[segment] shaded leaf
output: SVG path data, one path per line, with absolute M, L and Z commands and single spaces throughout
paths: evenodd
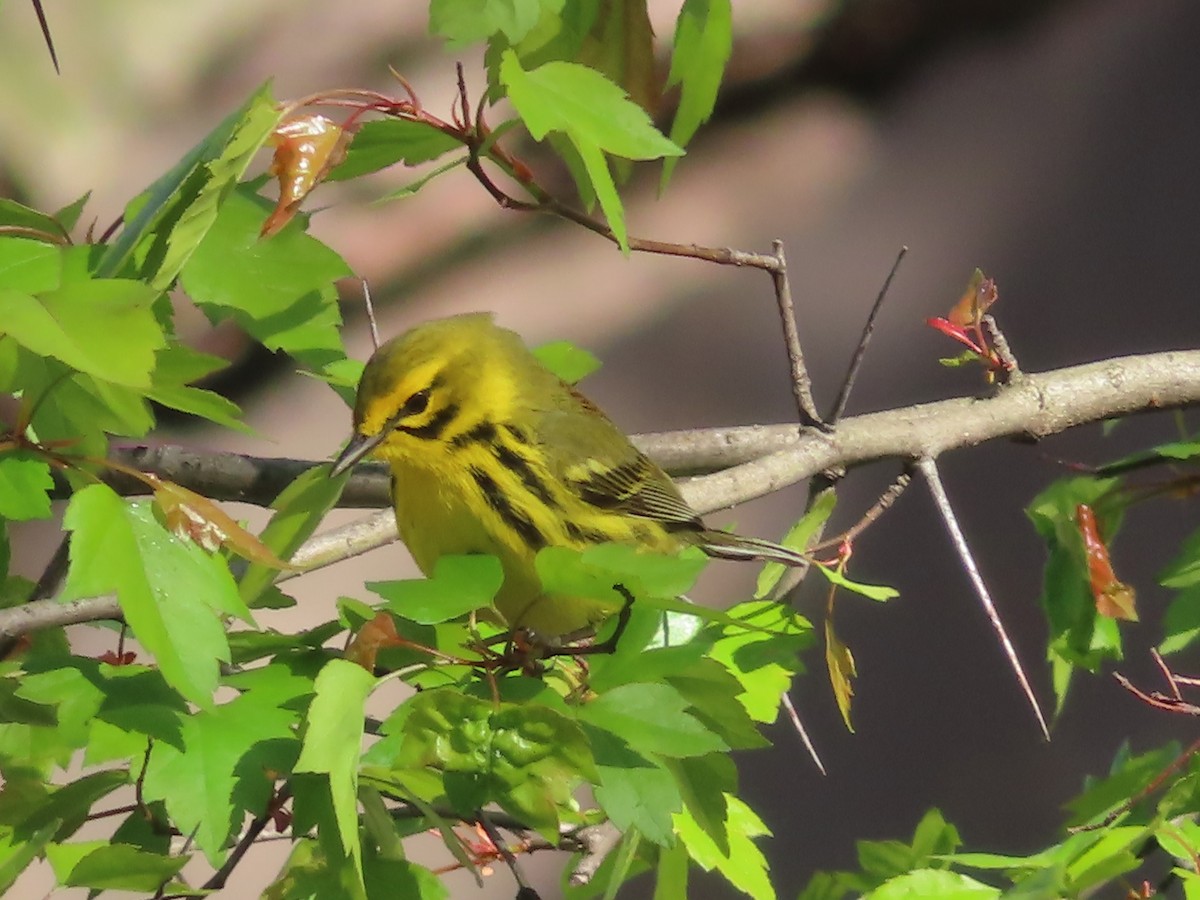
M 385 599 L 390 609 L 398 615 L 420 624 L 433 624 L 443 622 L 490 605 L 503 580 L 503 573 L 499 560 L 492 556 L 471 555 L 467 556 L 443 556 L 436 561 L 433 574 L 429 578 L 383 582 L 369 582 L 365 586 Z

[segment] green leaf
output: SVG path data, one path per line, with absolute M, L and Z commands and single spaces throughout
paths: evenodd
M 623 741 L 605 730 L 587 729 L 599 779 L 593 789 L 596 800 L 616 827 L 623 833 L 634 827 L 648 839 L 661 846 L 668 847 L 675 843 L 671 814 L 681 810 L 683 802 L 673 774 L 659 762 L 635 752 Z
M 25 869 L 37 858 L 43 854 L 57 827 L 57 822 L 52 822 L 23 840 L 17 840 L 12 834 L 0 829 L 0 891 L 7 891 Z
M 27 238 L 40 242 L 59 244 L 66 242 L 69 237 L 67 231 L 74 223 L 65 226 L 56 218 L 7 198 L 0 198 L 0 234 L 6 234 L 5 240 L 9 239 L 8 235 L 14 235 L 12 239 L 25 240 L 25 238 L 15 236 L 25 234 Z
M 108 278 L 123 271 L 132 257 L 138 256 L 141 278 L 158 290 L 168 290 L 215 222 L 218 213 L 258 150 L 265 144 L 283 114 L 265 86 L 258 89 L 239 110 L 230 115 L 168 173 L 158 179 L 126 212 L 126 225 L 115 243 L 110 246 L 97 265 L 96 275 Z
M 1027 509 L 1027 514 L 1046 543 L 1048 555 L 1043 578 L 1042 604 L 1050 626 L 1049 658 L 1056 663 L 1054 683 L 1059 710 L 1064 702 L 1072 668 L 1079 667 L 1095 672 L 1104 660 L 1122 658 L 1120 633 L 1115 620 L 1097 615 L 1083 546 L 1076 520 L 1076 510 L 1079 503 L 1091 506 L 1096 515 L 1100 531 L 1111 543 L 1117 533 L 1126 501 L 1117 489 L 1119 479 L 1074 478 L 1056 482 L 1036 497 Z
M 58 288 L 62 282 L 63 252 L 60 247 L 34 240 L 12 237 L 0 237 L 0 288 L 30 294 L 34 294 Z M 9 201 L 0 200 L 0 208 Z
M 686 146 L 699 127 L 708 120 L 713 110 L 725 68 L 732 50 L 732 6 L 730 0 L 684 0 L 677 19 L 667 86 L 680 85 L 680 97 L 670 132 L 670 139 L 680 147 Z M 672 158 L 664 161 L 662 187 L 669 181 L 675 162 Z
M 677 843 L 674 847 L 662 849 L 659 854 L 658 862 L 655 874 L 655 890 L 652 900 L 674 900 L 688 896 L 688 876 L 689 860 L 686 847 L 681 843 Z
M 74 201 L 58 210 L 54 215 L 54 219 L 60 226 L 65 237 L 75 227 L 91 195 L 90 189 Z
M 214 322 L 228 315 L 269 349 L 286 351 L 316 372 L 346 359 L 339 329 L 341 322 L 335 282 L 353 273 L 337 253 L 303 231 L 303 215 L 266 241 L 258 233 L 271 205 L 244 185 L 225 200 L 214 223 L 181 272 L 181 283 L 192 299 Z
M 310 690 L 305 679 L 293 678 L 290 690 L 271 689 L 249 690 L 227 703 L 189 717 L 182 724 L 182 750 L 161 742 L 153 744 L 144 776 L 143 791 L 146 801 L 162 800 L 180 832 L 194 835 L 197 844 L 215 868 L 223 863 L 229 837 L 243 820 L 243 805 L 235 803 L 238 768 L 256 746 L 272 739 L 295 739 L 292 731 L 299 714 L 280 705 Z M 244 774 L 261 782 L 268 789 L 272 780 L 261 770 Z M 263 810 L 250 808 L 256 815 Z
M 361 873 L 361 847 L 358 836 L 357 793 L 359 762 L 364 725 L 364 705 L 377 680 L 372 674 L 354 663 L 341 659 L 333 659 L 323 666 L 315 681 L 315 695 L 309 708 L 300 756 L 294 771 L 326 775 L 343 852 L 352 859 Z
M 551 708 L 537 704 L 495 703 L 447 689 L 419 693 L 405 704 L 408 714 L 403 720 L 395 767 L 402 768 L 434 767 L 445 773 L 447 794 L 455 803 L 455 795 L 470 800 L 463 813 L 490 800 L 555 841 L 561 810 L 574 808 L 573 791 L 582 777 L 594 781 L 596 774 L 588 744 L 579 725 Z
M 402 162 L 410 167 L 431 161 L 462 145 L 459 141 L 427 123 L 393 118 L 366 122 L 351 141 L 345 161 L 328 173 L 327 181 L 337 181 L 358 177 Z
M 556 341 L 540 345 L 532 350 L 535 357 L 561 379 L 572 385 L 577 383 L 600 368 L 601 363 L 593 354 L 567 341 Z
M 711 658 L 722 663 L 742 684 L 744 691 L 738 698 L 754 721 L 768 723 L 775 722 L 783 693 L 790 688 L 792 677 L 802 669 L 799 660 L 799 652 L 813 641 L 810 624 L 785 605 L 772 601 L 757 600 L 739 604 L 728 611 L 731 618 L 761 627 L 762 631 L 726 627 L 710 652 Z
M 335 478 L 329 477 L 329 465 L 317 465 L 300 475 L 279 494 L 270 505 L 275 513 L 259 536 L 259 540 L 278 558 L 287 561 L 314 532 L 327 512 L 334 506 L 349 476 L 349 472 Z M 251 563 L 239 581 L 239 594 L 248 606 L 254 606 L 279 575 L 276 568 L 260 563 Z
M 447 556 L 437 559 L 432 576 L 422 579 L 367 583 L 366 587 L 385 599 L 389 608 L 398 615 L 420 624 L 437 624 L 490 605 L 503 580 L 503 573 L 499 560 L 492 556 Z
M 167 856 L 143 851 L 131 846 L 101 840 L 70 844 L 52 844 L 46 848 L 46 855 L 60 884 L 67 886 L 78 886 L 101 890 L 119 890 L 152 893 L 167 882 L 187 864 L 189 856 Z
M 769 881 L 766 860 L 751 839 L 771 833 L 753 811 L 735 796 L 727 796 L 728 816 L 726 824 L 729 837 L 729 851 L 724 853 L 706 832 L 702 830 L 687 810 L 674 816 L 678 835 L 693 860 L 707 871 L 718 870 L 734 886 L 756 900 L 774 900 L 776 895 Z
M 93 805 L 130 781 L 128 773 L 124 771 L 103 771 L 81 776 L 74 781 L 60 787 L 43 783 L 40 778 L 30 777 L 31 771 L 6 767 L 4 787 L 0 793 L 0 829 L 8 829 L 18 840 L 30 839 L 49 826 L 51 839 L 62 842 L 84 825 Z
M 575 63 L 552 61 L 526 73 L 514 52 L 510 50 L 503 53 L 499 73 L 509 98 L 535 140 L 541 141 L 551 132 L 561 132 L 567 136 L 581 159 L 610 226 L 623 250 L 628 251 L 623 209 L 605 158 L 605 153 L 628 159 L 651 159 L 682 155 L 683 150 L 663 136 L 653 125 L 644 109 L 630 100 L 622 89 L 594 70 Z
M 814 567 L 832 584 L 878 602 L 884 602 L 899 596 L 899 592 L 895 589 L 885 585 L 871 585 L 855 582 L 846 577 L 845 574 L 830 566 L 818 564 Z
M 828 520 L 836 504 L 836 492 L 831 490 L 822 492 L 813 505 L 788 531 L 781 542 L 782 545 L 802 552 L 807 550 L 813 534 Z M 768 598 L 788 569 L 782 563 L 766 562 L 758 576 L 754 598 L 761 599 Z
M 173 342 L 158 352 L 152 387 L 146 392 L 149 398 L 167 407 L 201 417 L 238 431 L 249 432 L 249 427 L 240 420 L 240 410 L 234 403 L 213 392 L 191 386 L 191 383 L 228 366 L 228 360 L 198 352 L 184 345 Z
M 688 812 L 694 822 L 712 840 L 719 853 L 728 854 L 730 849 L 727 820 L 729 813 L 727 795 L 733 795 L 737 787 L 737 770 L 729 754 L 714 753 L 703 756 L 677 760 L 666 760 L 665 764 L 674 776 Z
M 871 900 L 910 900 L 917 897 L 932 900 L 967 900 L 971 898 L 999 898 L 1002 894 L 999 890 L 963 874 L 935 869 L 919 869 L 893 878 L 865 896 Z
M 97 280 L 70 284 L 42 293 L 39 298 L 13 290 L 0 290 L 0 334 L 7 334 L 36 354 L 56 358 L 77 370 L 114 383 L 136 388 L 148 388 L 155 363 L 155 352 L 166 343 L 151 306 L 160 293 L 137 281 Z
M 616 734 L 638 753 L 659 754 L 671 758 L 702 755 L 710 752 L 728 750 L 726 743 L 687 711 L 688 704 L 678 690 L 667 684 L 631 683 L 614 688 L 579 709 L 577 715 L 581 721 Z
M 1200 586 L 1180 591 L 1172 600 L 1164 616 L 1163 627 L 1164 637 L 1158 648 L 1159 652 L 1164 655 L 1179 652 L 1192 644 L 1200 635 Z
M 18 521 L 50 517 L 51 512 L 49 492 L 54 486 L 48 462 L 23 452 L 0 452 L 0 517 Z
M 445 38 L 452 49 L 502 34 L 512 43 L 520 41 L 537 25 L 543 8 L 561 10 L 564 0 L 431 0 L 429 14 L 429 32 Z
M 210 708 L 218 679 L 218 661 L 229 661 L 228 645 L 219 612 L 249 617 L 224 562 L 165 530 L 155 519 L 148 502 L 127 503 L 106 485 L 90 485 L 75 494 L 64 517 L 64 526 L 72 532 L 71 559 L 63 596 L 74 598 L 116 593 L 126 620 L 139 642 L 155 656 L 166 680 L 187 698 L 203 708 Z
M 1159 583 L 1166 587 L 1184 588 L 1200 585 L 1200 530 L 1196 530 L 1184 540 L 1177 555 L 1164 569 L 1158 577 Z

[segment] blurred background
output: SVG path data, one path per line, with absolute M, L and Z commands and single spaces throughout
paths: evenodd
M 632 235 L 754 250 L 785 241 L 801 334 L 821 404 L 831 403 L 866 313 L 901 245 L 909 247 L 851 404 L 851 414 L 979 391 L 977 373 L 936 364 L 957 349 L 922 322 L 949 309 L 977 265 L 999 283 L 998 317 L 1024 369 L 1036 371 L 1122 354 L 1198 345 L 1200 324 L 1193 278 L 1200 225 L 1200 5 L 1183 0 L 1131 4 L 1120 0 L 762 0 L 737 5 L 727 90 L 661 199 L 655 170 L 636 175 L 627 204 Z M 1079 678 L 1045 745 L 919 484 L 855 546 L 857 577 L 896 585 L 902 598 L 882 607 L 849 596 L 838 604 L 838 628 L 859 662 L 853 735 L 839 721 L 818 647 L 793 693 L 829 770 L 822 778 L 787 726 L 770 730 L 775 747 L 743 761 L 742 793 L 775 833 L 764 845 L 781 897 L 793 896 L 815 869 L 853 866 L 855 838 L 907 838 L 928 804 L 939 806 L 973 849 L 1025 853 L 1056 839 L 1062 803 L 1080 789 L 1084 774 L 1101 775 L 1127 735 L 1134 751 L 1193 736 L 1192 724 L 1144 709 L 1107 677 Z M 794 419 L 786 359 L 769 278 L 760 273 L 646 256 L 626 257 L 580 228 L 500 210 L 465 172 L 438 179 L 414 198 L 378 206 L 370 201 L 415 177 L 397 170 L 354 185 L 321 187 L 309 201 L 313 230 L 369 282 L 385 336 L 429 317 L 486 308 L 533 343 L 565 337 L 594 351 L 605 363 L 585 388 L 629 432 Z M 0 194 L 51 211 L 92 190 L 86 217 L 104 230 L 124 205 L 268 77 L 280 99 L 349 86 L 399 93 L 386 66 L 402 72 L 430 110 L 448 111 L 458 58 L 477 97 L 482 83 L 477 52 L 451 54 L 426 34 L 423 4 L 115 0 L 47 5 L 63 74 L 55 76 L 30 5 L 8 2 L 0 12 Z M 1131 420 L 1106 437 L 1093 427 L 1035 445 L 995 444 L 943 459 L 943 479 L 1043 702 L 1052 704 L 1038 601 L 1043 552 L 1021 509 L 1069 461 L 1099 463 L 1174 434 L 1170 416 Z M 328 389 L 197 315 L 191 321 L 196 345 L 236 361 L 216 386 L 244 406 L 255 437 L 232 436 L 171 419 L 154 438 L 273 456 L 328 458 L 349 430 L 349 413 Z M 1137 587 L 1145 625 L 1121 669 L 1142 686 L 1161 687 L 1148 654 L 1166 597 L 1152 579 L 1197 519 L 1194 508 L 1166 500 L 1133 509 L 1114 553 L 1119 574 Z M 338 594 L 360 592 L 362 581 L 414 572 L 402 548 L 394 545 L 295 583 L 299 616 L 329 619 Z M 800 487 L 713 519 L 765 537 L 779 535 L 803 508 Z M 852 474 L 842 489 L 838 523 L 851 524 L 899 469 L 884 465 Z M 704 583 L 704 597 L 727 603 L 747 595 L 754 572 L 722 563 Z M 356 284 L 345 288 L 346 346 L 363 359 L 371 348 Z M 22 574 L 37 576 L 51 530 L 25 530 L 15 551 Z M 652 3 L 652 18 L 665 51 L 678 3 Z M 261 862 L 247 897 L 268 882 L 279 860 Z M 540 886 L 552 885 L 561 861 L 543 858 Z M 569 198 L 569 184 L 550 168 L 538 176 Z M 728 896 L 728 889 L 702 880 L 693 896 Z M 503 872 L 488 885 L 492 897 L 512 894 Z M 453 881 L 455 896 L 477 895 L 466 878 Z M 53 881 L 28 881 L 39 897 Z M 1197 672 L 1195 655 L 1175 669 Z

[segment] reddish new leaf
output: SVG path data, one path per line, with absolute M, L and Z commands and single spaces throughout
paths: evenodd
M 280 194 L 276 207 L 263 224 L 260 235 L 266 238 L 280 231 L 293 217 L 306 197 L 324 178 L 329 171 L 343 161 L 353 133 L 324 116 L 308 114 L 288 119 L 279 124 L 268 140 L 276 149 L 268 172 L 279 180 Z
M 280 559 L 257 537 L 246 530 L 211 500 L 176 483 L 163 480 L 150 473 L 144 473 L 146 479 L 154 488 L 154 498 L 168 529 L 178 537 L 192 541 L 211 553 L 223 547 L 247 560 L 277 569 L 294 570 L 298 568 Z
M 374 618 L 363 625 L 346 650 L 345 657 L 361 666 L 369 672 L 374 672 L 377 653 L 384 648 L 403 644 L 396 631 L 394 621 L 390 615 L 380 612 Z
M 981 270 L 976 268 L 966 289 L 958 301 L 950 311 L 948 317 L 950 322 L 965 327 L 974 327 L 978 325 L 983 316 L 998 299 L 998 292 L 994 280 L 985 277 Z
M 1089 581 L 1098 614 L 1110 618 L 1137 622 L 1138 618 L 1135 603 L 1135 594 L 1133 588 L 1117 579 L 1111 561 L 1107 546 L 1101 536 L 1093 509 L 1088 504 L 1079 504 L 1076 508 L 1076 521 L 1084 545 L 1088 569 Z

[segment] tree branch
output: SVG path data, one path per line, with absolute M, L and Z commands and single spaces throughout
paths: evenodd
M 985 399 L 958 398 L 862 415 L 843 420 L 832 433 L 809 429 L 798 434 L 795 424 L 708 429 L 634 436 L 633 442 L 672 472 L 721 470 L 680 484 L 684 497 L 701 514 L 765 495 L 832 468 L 857 466 L 884 459 L 918 460 L 1003 437 L 1039 438 L 1102 419 L 1200 402 L 1200 349 L 1116 358 L 1022 377 Z M 256 458 L 227 453 L 203 453 L 178 446 L 117 448 L 114 457 L 216 499 L 268 504 L 292 478 L 316 464 L 310 461 Z M 59 602 L 45 599 L 0 611 L 0 637 L 15 636 L 41 629 L 121 616 L 114 597 Z M 301 549 L 297 561 L 311 559 L 310 568 L 354 555 L 395 538 L 387 513 L 312 540 Z M 387 475 L 382 466 L 359 466 L 344 492 L 342 506 L 388 507 Z M 128 485 L 132 494 L 146 491 L 141 484 Z

